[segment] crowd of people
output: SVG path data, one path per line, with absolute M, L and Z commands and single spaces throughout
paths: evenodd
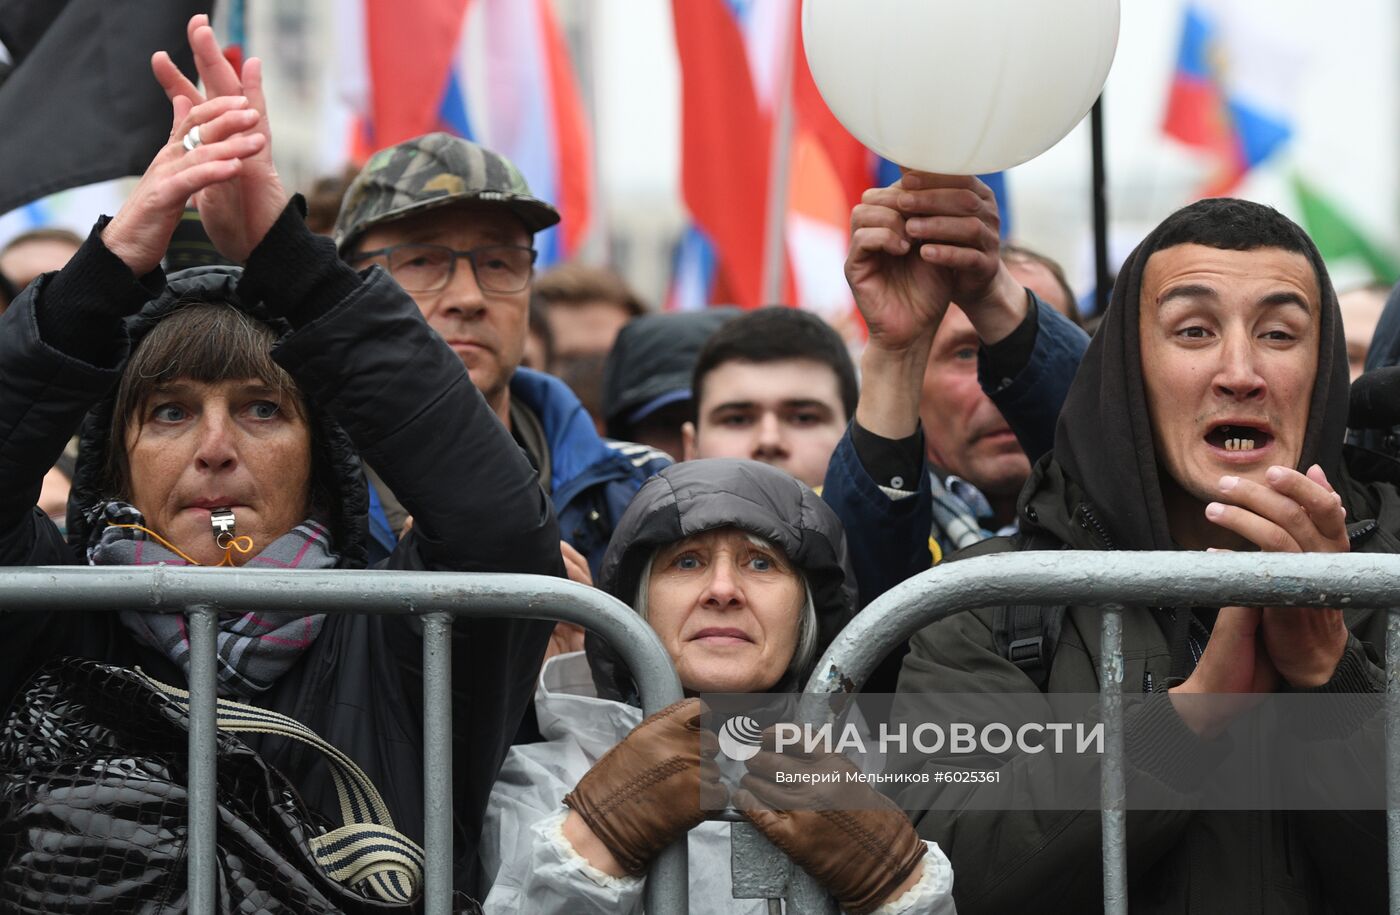
M 308 206 L 276 173 L 258 60 L 229 64 L 203 16 L 189 24 L 198 86 L 159 53 L 152 70 L 172 103 L 172 130 L 124 205 L 83 238 L 47 230 L 20 236 L 0 253 L 0 564 L 109 566 L 179 565 L 538 573 L 598 587 L 635 609 L 669 654 L 688 699 L 644 719 L 635 684 L 613 647 L 573 626 L 526 620 L 457 621 L 452 635 L 454 888 L 492 912 L 639 912 L 649 863 L 676 839 L 689 838 L 691 911 L 766 912 L 761 900 L 733 900 L 728 827 L 709 814 L 730 805 L 854 914 L 1102 910 L 1101 825 L 1097 811 L 937 809 L 924 798 L 868 796 L 844 811 L 805 809 L 780 775 L 794 762 L 766 743 L 728 787 L 699 693 L 797 693 L 823 650 L 859 610 L 892 587 L 943 562 L 1015 549 L 1400 552 L 1400 477 L 1389 460 L 1348 446 L 1348 392 L 1385 303 L 1375 289 L 1338 299 L 1313 241 L 1276 210 L 1239 199 L 1202 200 L 1167 217 L 1127 259 L 1091 339 L 1058 264 L 1002 240 L 995 196 L 979 179 L 908 172 L 854 207 L 845 273 L 869 336 L 859 358 L 822 318 L 790 307 L 655 314 L 610 271 L 571 263 L 536 277 L 534 236 L 561 218 L 503 155 L 456 136 L 430 133 L 382 150 Z M 1212 754 L 1227 720 L 1182 700 L 1199 693 L 1384 693 L 1385 616 L 1366 611 L 1225 607 L 1131 609 L 1125 617 L 1123 689 L 1173 699 L 1126 721 L 1131 762 L 1168 785 Z M 410 616 L 309 615 L 222 612 L 216 654 L 219 694 L 297 719 L 360 766 L 408 838 L 423 839 L 421 632 Z M 1185 811 L 1129 816 L 1128 887 L 1133 912 L 1361 912 L 1382 910 L 1387 891 L 1384 813 Z M 987 608 L 929 625 L 886 661 L 865 688 L 895 694 L 1097 692 L 1097 609 Z M 0 706 L 11 705 L 45 664 L 70 655 L 141 670 L 168 684 L 187 680 L 190 642 L 178 616 L 116 608 L 63 616 L 0 612 Z M 338 823 L 343 806 L 333 774 L 278 733 L 239 738 L 293 784 L 312 816 Z M 47 866 L 42 830 L 0 825 L 0 899 L 22 898 L 27 874 Z M 224 265 L 162 269 L 189 205 Z

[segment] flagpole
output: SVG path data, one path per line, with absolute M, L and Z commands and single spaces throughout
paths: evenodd
M 785 282 L 786 256 L 785 239 L 789 170 L 794 120 L 792 100 L 792 75 L 798 18 L 791 16 L 779 50 L 782 56 L 777 85 L 768 177 L 768 194 L 765 217 L 765 256 L 761 305 L 782 303 Z
M 245 0 L 231 0 L 229 18 L 229 44 L 235 45 L 243 49 L 246 55 L 246 7 Z
M 1107 209 L 1102 92 L 1091 109 L 1092 193 L 1095 268 L 1095 316 L 1102 316 L 1106 311 L 1111 290 L 1111 283 L 1108 250 L 1108 220 Z

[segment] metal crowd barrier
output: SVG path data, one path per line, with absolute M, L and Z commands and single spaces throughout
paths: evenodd
M 1400 556 L 1357 554 L 1204 554 L 1197 552 L 1058 552 L 1005 553 L 941 565 L 902 583 L 872 603 L 841 632 L 818 663 L 805 691 L 814 695 L 857 691 L 883 657 L 921 628 L 962 611 L 1003 605 L 1102 606 L 1101 692 L 1106 738 L 1101 784 L 1105 913 L 1127 915 L 1125 792 L 1122 702 L 1122 616 L 1124 606 L 1286 606 L 1387 611 L 1386 761 L 1390 912 L 1400 915 Z M 737 860 L 741 854 L 738 843 L 749 843 L 743 854 L 752 862 L 736 875 L 736 897 L 743 888 L 747 899 L 772 895 L 738 885 L 742 879 L 759 887 L 787 864 L 778 851 L 747 836 L 735 836 Z M 787 898 L 790 912 L 831 913 L 838 911 L 819 886 L 799 868 L 788 867 Z M 764 845 L 768 860 L 757 860 Z
M 556 578 L 528 575 L 369 571 L 279 571 L 154 567 L 138 568 L 41 567 L 0 571 L 0 607 L 7 611 L 73 612 L 136 609 L 186 613 L 190 639 L 189 826 L 188 846 L 190 911 L 197 914 L 215 912 L 216 871 L 215 726 L 215 640 L 220 610 L 315 613 L 362 613 L 416 615 L 422 619 L 424 679 L 425 873 L 424 906 L 425 915 L 449 915 L 452 901 L 451 632 L 453 618 L 529 618 L 573 622 L 601 635 L 621 654 L 637 682 L 646 715 L 682 699 L 681 687 L 669 657 L 653 630 L 623 603 L 598 590 Z M 658 856 L 647 881 L 646 909 L 652 913 L 685 913 L 688 909 L 686 844 L 682 840 Z
M 601 635 L 618 650 L 637 680 L 646 715 L 681 699 L 681 688 L 670 659 L 653 631 L 626 605 L 595 589 L 546 576 L 365 571 L 293 572 L 157 567 L 143 568 L 19 568 L 0 571 L 0 608 L 9 611 L 149 610 L 186 613 L 191 647 L 189 868 L 191 913 L 215 911 L 215 638 L 220 610 L 419 615 L 423 624 L 425 812 L 425 914 L 449 914 L 452 892 L 451 778 L 451 628 L 453 617 L 551 619 L 575 623 Z M 1106 740 L 1102 782 L 1103 861 L 1105 913 L 1123 915 L 1127 910 L 1122 701 L 1122 615 L 1124 606 L 1293 606 L 1388 610 L 1386 729 L 1390 911 L 1400 915 L 1400 556 L 1311 554 L 1089 553 L 1064 551 L 999 554 L 940 566 L 896 586 L 857 616 L 826 650 L 806 688 L 809 694 L 857 691 L 881 659 L 920 628 L 961 611 L 998 605 L 1103 606 L 1101 684 Z M 744 823 L 735 823 L 735 896 L 769 898 L 771 911 L 785 895 L 790 912 L 836 912 L 825 891 Z M 658 857 L 647 879 L 646 905 L 648 913 L 685 913 L 688 909 L 687 858 L 683 840 Z

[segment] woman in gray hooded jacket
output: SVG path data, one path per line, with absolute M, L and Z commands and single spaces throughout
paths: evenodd
M 764 901 L 731 898 L 729 824 L 704 820 L 707 812 L 725 805 L 714 735 L 700 726 L 706 708 L 698 697 L 685 700 L 643 720 L 629 675 L 606 645 L 591 637 L 586 652 L 554 657 L 544 666 L 535 704 L 545 742 L 513 748 L 493 789 L 480 848 L 486 879 L 493 884 L 485 905 L 487 912 L 639 912 L 647 867 L 654 855 L 688 832 L 691 912 L 766 912 Z M 852 609 L 844 536 L 836 516 L 810 489 L 781 471 L 758 462 L 718 459 L 672 465 L 643 486 L 623 517 L 604 559 L 602 587 L 645 617 L 669 653 L 687 694 L 789 692 L 799 689 L 819 650 L 849 618 Z M 817 810 L 783 810 L 784 791 L 762 775 L 785 764 L 779 753 L 759 752 L 731 800 L 766 836 L 823 883 L 849 913 L 951 913 L 952 871 L 937 844 L 919 842 L 903 813 L 874 794 L 836 816 Z

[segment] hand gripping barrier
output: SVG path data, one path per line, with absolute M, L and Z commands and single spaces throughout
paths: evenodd
M 450 636 L 453 616 L 564 619 L 599 633 L 620 651 L 638 683 L 647 715 L 683 696 L 673 667 L 654 633 L 629 607 L 599 591 L 556 578 L 522 575 L 367 571 L 291 572 L 156 567 L 136 569 L 22 568 L 0 571 L 0 606 L 6 611 L 63 612 L 127 608 L 186 613 L 191 641 L 190 911 L 214 911 L 214 842 L 215 636 L 220 609 L 418 615 L 424 623 L 425 913 L 446 915 L 451 908 L 451 697 Z M 966 609 L 1012 604 L 1103 606 L 1103 705 L 1107 736 L 1102 788 L 1105 912 L 1127 912 L 1123 752 L 1121 623 L 1123 605 L 1320 606 L 1388 611 L 1386 728 L 1390 912 L 1400 912 L 1400 556 L 1309 554 L 1091 553 L 1007 553 L 940 566 L 903 583 L 870 605 L 839 635 L 818 664 L 806 692 L 820 694 L 856 691 L 883 656 L 922 627 Z M 735 823 L 735 842 L 751 865 L 735 871 L 735 896 L 767 898 L 774 911 L 784 890 L 791 912 L 836 912 L 824 891 L 743 823 Z M 646 905 L 650 913 L 687 912 L 686 845 L 678 843 L 659 856 L 648 877 Z
M 870 604 L 837 637 L 817 665 L 805 692 L 819 695 L 857 691 L 884 656 L 923 627 L 965 610 L 1005 605 L 1094 606 L 1103 607 L 1101 689 L 1106 739 L 1101 781 L 1105 913 L 1127 915 L 1125 787 L 1122 695 L 1122 615 L 1124 606 L 1280 606 L 1383 610 L 1389 612 L 1385 650 L 1387 679 L 1385 743 L 1388 802 L 1387 824 L 1390 913 L 1400 915 L 1400 556 L 1357 554 L 1205 554 L 1197 552 L 1055 552 L 1004 553 L 941 565 L 904 582 Z M 734 859 L 749 862 L 744 868 L 735 867 L 735 897 L 768 898 L 774 911 L 784 890 L 790 913 L 836 913 L 837 907 L 816 883 L 746 825 L 733 826 Z
M 670 659 L 654 632 L 625 604 L 596 589 L 546 576 L 425 572 L 228 570 L 156 566 L 143 568 L 41 567 L 0 570 L 0 607 L 5 611 L 53 612 L 135 609 L 186 613 L 190 639 L 189 826 L 190 911 L 198 915 L 215 912 L 215 698 L 215 639 L 220 609 L 314 613 L 370 613 L 420 616 L 423 627 L 424 698 L 425 864 L 424 912 L 428 915 L 449 915 L 452 901 L 451 765 L 451 630 L 454 617 L 547 619 L 573 622 L 601 635 L 622 655 L 637 682 L 646 715 L 682 699 L 682 691 Z M 686 842 L 680 841 L 662 853 L 652 867 L 646 886 L 648 913 L 684 913 L 688 910 Z

